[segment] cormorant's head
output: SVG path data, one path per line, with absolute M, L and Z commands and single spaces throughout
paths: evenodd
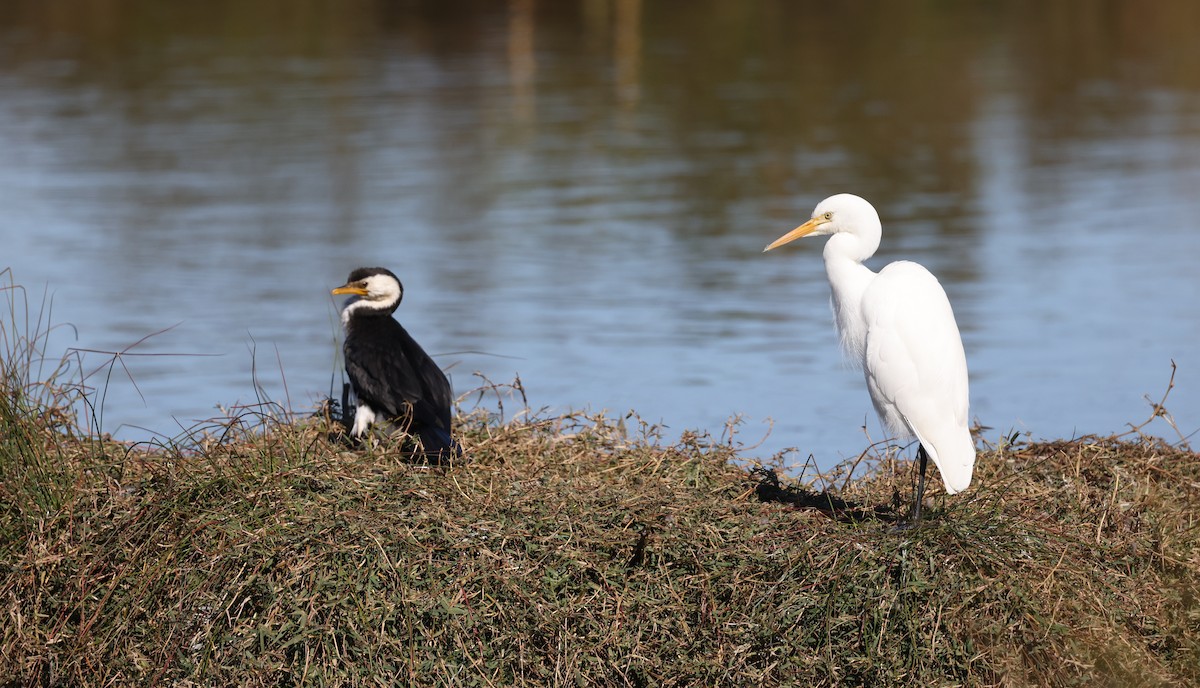
M 372 268 L 358 268 L 351 272 L 345 285 L 331 290 L 333 295 L 346 294 L 351 295 L 343 308 L 343 313 L 347 318 L 351 310 L 363 309 L 391 313 L 397 308 L 403 297 L 403 287 L 399 279 L 386 268 L 374 267 Z

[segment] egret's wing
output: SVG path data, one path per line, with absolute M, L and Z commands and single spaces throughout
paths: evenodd
M 863 366 L 868 388 L 877 409 L 889 429 L 902 435 L 916 435 L 942 473 L 948 492 L 958 492 L 969 484 L 975 456 L 974 447 L 967 428 L 969 411 L 967 366 L 958 328 L 945 292 L 931 273 L 913 262 L 897 262 L 884 268 L 863 295 L 862 310 L 867 329 Z

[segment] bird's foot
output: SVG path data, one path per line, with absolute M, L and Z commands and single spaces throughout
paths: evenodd
M 908 519 L 896 523 L 885 529 L 885 532 L 896 535 L 903 535 L 915 530 L 924 525 L 924 521 Z

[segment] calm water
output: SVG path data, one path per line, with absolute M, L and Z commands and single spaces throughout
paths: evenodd
M 124 364 L 106 384 L 103 429 L 128 439 L 167 435 L 256 397 L 252 366 L 263 392 L 302 411 L 329 392 L 338 365 L 336 305 L 328 293 L 356 265 L 388 265 L 407 283 L 400 320 L 449 370 L 458 393 L 521 376 L 532 408 L 637 411 L 672 440 L 689 427 L 719 432 L 732 415 L 744 418 L 738 436 L 757 458 L 791 447 L 827 466 L 881 435 L 860 376 L 839 360 L 818 239 L 762 255 L 762 246 L 806 218 L 818 200 L 848 190 L 872 200 L 885 220 L 884 246 L 871 265 L 911 257 L 940 275 L 955 307 L 972 371 L 972 410 L 992 441 L 1013 430 L 1044 438 L 1115 431 L 1150 414 L 1144 395 L 1162 395 L 1173 359 L 1180 367 L 1168 406 L 1184 434 L 1200 429 L 1200 40 L 1200 5 L 1192 2 L 996 3 L 655 2 L 638 0 L 323 3 L 292 0 L 203 3 L 27 0 L 0 5 L 0 258 L 37 303 L 48 289 L 59 330 L 53 346 L 115 351 L 172 326 L 133 349 Z

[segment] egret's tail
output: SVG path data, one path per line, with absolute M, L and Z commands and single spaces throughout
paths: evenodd
M 976 454 L 974 443 L 970 433 L 965 427 L 950 437 L 942 438 L 936 445 L 926 444 L 922 437 L 920 440 L 941 474 L 946 492 L 952 495 L 967 489 L 971 484 Z

